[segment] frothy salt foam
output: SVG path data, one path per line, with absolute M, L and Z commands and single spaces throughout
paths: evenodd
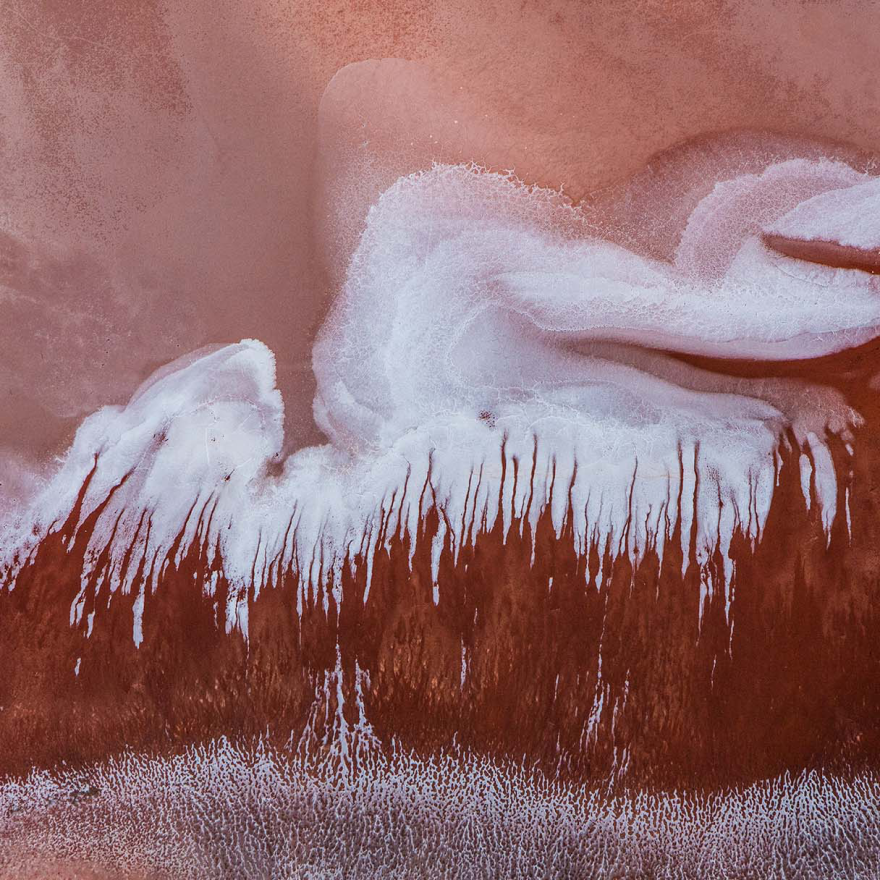
M 361 553 L 369 572 L 377 542 L 419 533 L 418 524 L 431 507 L 443 512 L 433 551 L 436 601 L 440 555 L 458 551 L 482 529 L 531 525 L 547 510 L 559 534 L 568 527 L 580 553 L 595 547 L 639 560 L 649 548 L 662 556 L 679 523 L 684 563 L 703 565 L 720 551 L 728 586 L 732 577 L 731 542 L 738 531 L 755 540 L 764 526 L 779 474 L 782 448 L 793 434 L 800 448 L 805 500 L 817 504 L 829 532 L 836 513 L 837 483 L 829 443 L 832 434 L 846 441 L 858 417 L 831 391 L 794 382 L 745 382 L 686 367 L 662 351 L 786 360 L 823 355 L 869 340 L 880 328 L 880 279 L 861 272 L 798 263 L 764 247 L 760 235 L 771 223 L 788 230 L 804 204 L 831 192 L 841 228 L 873 221 L 861 211 L 863 188 L 876 182 L 838 163 L 798 161 L 720 184 L 695 210 L 674 263 L 652 261 L 599 238 L 583 217 L 554 194 L 473 168 L 442 166 L 401 179 L 373 207 L 345 284 L 314 347 L 315 414 L 330 443 L 297 451 L 271 476 L 283 446 L 283 410 L 271 351 L 255 339 L 194 354 L 161 370 L 124 406 L 104 407 L 84 421 L 61 467 L 28 512 L 7 526 L 4 548 L 9 585 L 41 540 L 77 511 L 78 529 L 93 515 L 81 593 L 71 608 L 71 624 L 80 622 L 89 579 L 106 576 L 112 592 L 139 589 L 132 635 L 138 643 L 147 588 L 195 542 L 220 555 L 240 628 L 247 634 L 247 597 L 287 570 L 299 576 L 301 602 L 319 583 L 338 590 L 340 570 Z

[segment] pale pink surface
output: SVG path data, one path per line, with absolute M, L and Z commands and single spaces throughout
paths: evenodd
M 0 35 L 3 111 L 0 121 L 0 221 L 3 298 L 0 445 L 13 448 L 0 479 L 14 491 L 17 466 L 62 450 L 78 420 L 104 402 L 121 402 L 154 367 L 201 344 L 257 336 L 277 352 L 291 446 L 317 437 L 309 410 L 313 392 L 309 349 L 333 290 L 315 253 L 324 251 L 332 271 L 345 256 L 325 234 L 332 215 L 337 237 L 357 235 L 370 196 L 400 173 L 443 160 L 474 160 L 581 197 L 634 172 L 656 151 L 702 132 L 745 125 L 843 139 L 863 148 L 880 148 L 877 56 L 880 40 L 870 4 L 732 4 L 545 4 L 524 10 L 517 3 L 355 4 L 205 2 L 142 4 L 48 2 L 39 7 L 17 0 L 8 7 Z M 395 157 L 357 192 L 344 190 L 350 222 L 341 224 L 332 186 L 345 179 L 346 149 L 366 143 L 371 154 Z M 416 60 L 372 62 L 339 72 L 346 64 L 385 56 Z M 318 102 L 330 82 L 319 121 Z

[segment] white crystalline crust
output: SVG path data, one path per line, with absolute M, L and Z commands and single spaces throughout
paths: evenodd
M 558 196 L 479 169 L 443 166 L 399 180 L 373 207 L 345 284 L 315 346 L 316 418 L 331 442 L 292 454 L 276 477 L 266 468 L 282 451 L 283 402 L 275 386 L 273 354 L 255 340 L 196 353 L 161 370 L 123 407 L 106 407 L 85 420 L 62 466 L 30 510 L 8 525 L 4 542 L 9 583 L 40 539 L 65 521 L 91 473 L 79 517 L 80 526 L 106 500 L 91 537 L 82 587 L 95 573 L 107 576 L 112 590 L 131 590 L 140 569 L 154 586 L 179 535 L 178 555 L 195 541 L 221 552 L 225 574 L 234 584 L 230 610 L 247 635 L 247 594 L 288 569 L 299 575 L 302 592 L 321 582 L 338 586 L 341 567 L 362 551 L 369 571 L 381 523 L 387 539 L 416 527 L 431 504 L 445 512 L 433 552 L 435 573 L 447 542 L 454 553 L 497 520 L 532 522 L 548 509 L 557 530 L 570 525 L 579 552 L 592 546 L 637 559 L 653 544 L 660 556 L 678 521 L 685 556 L 695 535 L 698 564 L 720 550 L 731 582 L 730 542 L 738 529 L 755 540 L 764 526 L 779 473 L 781 448 L 789 431 L 801 445 L 805 502 L 819 506 L 827 530 L 836 515 L 837 481 L 828 441 L 832 433 L 847 441 L 857 417 L 829 390 L 792 383 L 733 380 L 685 366 L 656 348 L 699 354 L 789 359 L 826 354 L 872 338 L 880 326 L 880 279 L 859 272 L 804 265 L 764 249 L 760 235 L 769 224 L 796 216 L 802 200 L 837 193 L 839 222 L 846 226 L 845 192 L 861 193 L 866 179 L 842 164 L 796 161 L 721 184 L 696 208 L 674 263 L 654 262 L 602 240 Z M 140 583 L 132 636 L 138 643 L 148 588 Z M 71 606 L 71 624 L 81 622 L 82 595 Z
M 876 226 L 876 221 L 864 218 L 856 208 L 863 188 L 875 186 L 875 181 L 839 162 L 792 159 L 772 165 L 759 174 L 746 174 L 717 184 L 691 214 L 675 255 L 675 266 L 695 279 L 720 281 L 733 267 L 747 240 L 762 232 L 785 234 L 781 231 L 786 228 L 793 236 L 803 238 L 809 235 L 804 208 L 836 199 L 840 209 L 838 218 L 829 219 L 828 228 L 839 236 L 848 225 L 870 229 Z M 763 259 L 755 256 L 753 243 L 751 247 L 755 263 L 746 270 L 754 271 Z M 841 276 L 834 283 L 838 286 L 845 276 Z
M 127 755 L 79 772 L 39 773 L 0 784 L 0 877 L 32 877 L 35 866 L 46 865 L 45 876 L 77 876 L 49 869 L 60 860 L 113 868 L 115 877 L 131 870 L 186 880 L 225 878 L 409 880 L 413 878 L 572 880 L 576 878 L 652 877 L 661 880 L 823 880 L 876 878 L 880 872 L 880 779 L 869 773 L 845 780 L 811 772 L 764 781 L 745 788 L 707 794 L 681 792 L 633 793 L 611 796 L 594 788 L 557 782 L 527 767 L 496 762 L 455 750 L 423 759 L 396 747 L 388 756 L 376 755 L 354 773 L 336 761 L 291 757 L 263 744 L 242 748 L 221 739 L 168 760 Z
M 853 186 L 834 189 L 806 200 L 775 223 L 766 231 L 792 238 L 807 241 L 826 241 L 869 251 L 880 251 L 880 226 L 876 220 L 880 215 L 880 178 L 868 178 Z

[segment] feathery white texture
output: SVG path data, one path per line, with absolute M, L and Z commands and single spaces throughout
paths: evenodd
M 61 876 L 56 859 L 68 859 L 120 871 L 162 872 L 186 880 L 222 877 L 296 879 L 405 880 L 414 877 L 556 880 L 645 876 L 665 880 L 837 880 L 870 880 L 880 874 L 880 781 L 871 773 L 843 780 L 813 772 L 776 778 L 743 788 L 711 793 L 633 791 L 615 797 L 595 788 L 558 782 L 526 767 L 451 750 L 424 758 L 403 750 L 363 754 L 355 772 L 342 758 L 341 746 L 326 755 L 288 755 L 259 742 L 254 748 L 238 748 L 223 739 L 164 760 L 128 754 L 77 773 L 39 773 L 0 784 L 0 873 L 7 877 L 42 866 L 46 876 Z

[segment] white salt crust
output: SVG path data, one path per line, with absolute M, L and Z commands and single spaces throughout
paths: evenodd
M 725 560 L 724 590 L 731 584 L 730 543 L 737 530 L 757 540 L 773 498 L 787 433 L 800 445 L 804 501 L 819 508 L 827 532 L 836 518 L 837 481 L 828 440 L 836 434 L 848 445 L 858 416 L 831 390 L 792 381 L 735 379 L 686 366 L 663 351 L 741 358 L 790 359 L 825 355 L 872 339 L 880 327 L 880 277 L 799 262 L 764 248 L 760 236 L 772 225 L 801 235 L 794 220 L 815 200 L 833 196 L 841 236 L 866 223 L 864 242 L 878 230 L 877 217 L 863 214 L 863 191 L 877 183 L 838 163 L 795 160 L 718 184 L 693 213 L 673 264 L 650 260 L 605 241 L 556 194 L 473 168 L 443 166 L 399 180 L 373 206 L 345 283 L 314 347 L 315 416 L 330 442 L 291 454 L 276 476 L 266 467 L 282 454 L 283 410 L 271 351 L 255 339 L 195 353 L 162 369 L 124 406 L 105 407 L 84 421 L 67 456 L 32 506 L 7 524 L 3 545 L 9 586 L 37 543 L 66 520 L 90 472 L 78 526 L 112 493 L 91 534 L 81 592 L 70 608 L 71 625 L 82 623 L 86 584 L 95 576 L 107 577 L 112 592 L 133 590 L 143 560 L 147 583 L 139 584 L 131 635 L 140 644 L 143 609 L 179 534 L 178 557 L 195 541 L 221 551 L 224 574 L 233 583 L 228 617 L 247 635 L 248 595 L 288 569 L 300 577 L 298 608 L 320 582 L 338 592 L 341 567 L 362 551 L 370 572 L 377 536 L 416 535 L 418 522 L 432 504 L 445 512 L 433 552 L 436 602 L 440 554 L 448 546 L 454 555 L 481 530 L 501 521 L 506 532 L 516 519 L 534 524 L 546 509 L 559 533 L 567 523 L 580 553 L 592 546 L 637 560 L 651 547 L 661 555 L 679 521 L 685 562 L 704 566 L 703 598 L 715 589 L 708 561 L 717 549 Z M 692 535 L 696 538 L 696 559 L 687 558 Z
M 870 251 L 880 251 L 880 226 L 874 218 L 880 217 L 880 178 L 869 178 L 852 187 L 836 188 L 806 200 L 780 219 L 767 230 L 771 233 L 806 241 L 830 241 L 842 245 Z
M 263 739 L 235 744 L 224 737 L 165 758 L 128 753 L 85 768 L 36 771 L 0 781 L 0 876 L 14 878 L 41 869 L 45 876 L 78 876 L 64 863 L 183 879 L 230 878 L 409 880 L 413 877 L 488 880 L 642 877 L 703 880 L 875 878 L 880 870 L 880 779 L 868 772 L 844 779 L 812 770 L 715 792 L 634 790 L 573 783 L 527 765 L 470 753 L 453 743 L 432 755 L 419 755 L 394 742 L 383 748 L 367 717 L 364 698 L 369 676 L 356 665 L 347 677 L 337 648 L 337 663 L 315 679 L 315 699 L 303 733 L 280 750 Z
M 874 880 L 880 873 L 880 779 L 868 773 L 844 780 L 813 772 L 775 778 L 743 788 L 711 793 L 634 791 L 621 794 L 553 780 L 524 765 L 501 763 L 454 749 L 425 759 L 395 747 L 389 756 L 364 747 L 356 772 L 328 756 L 310 758 L 277 751 L 262 743 L 239 748 L 221 739 L 167 760 L 129 754 L 78 772 L 38 772 L 0 784 L 0 877 L 9 878 L 41 876 L 76 877 L 63 863 L 78 862 L 112 871 L 112 876 L 164 876 L 185 880 L 220 878 L 291 880 L 409 880 L 414 877 L 468 880 L 605 880 L 622 877 L 650 877 L 659 880 Z

